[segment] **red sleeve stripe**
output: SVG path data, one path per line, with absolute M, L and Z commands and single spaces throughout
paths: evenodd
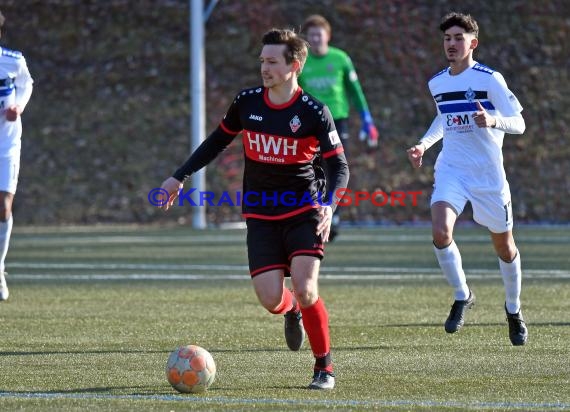
M 242 131 L 233 131 L 227 128 L 223 123 L 223 121 L 221 121 L 219 127 L 226 133 L 231 135 L 235 135 L 234 136 L 240 133 Z
M 344 152 L 344 148 L 341 146 L 331 151 L 324 153 L 323 154 L 323 158 L 328 158 Z
M 314 205 L 310 204 L 303 207 L 288 213 L 277 215 L 264 215 L 253 213 L 244 213 L 242 214 L 244 218 L 255 218 L 263 220 L 280 220 L 288 218 L 300 214 L 309 210 L 313 208 L 318 208 L 320 205 Z
M 280 269 L 285 270 L 283 271 L 288 270 L 288 265 L 284 264 L 275 264 L 273 265 L 265 266 L 254 270 L 250 272 L 250 274 L 252 278 L 262 273 L 268 272 L 268 271 Z

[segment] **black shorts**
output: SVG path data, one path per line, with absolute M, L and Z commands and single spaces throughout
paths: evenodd
M 322 259 L 324 255 L 324 247 L 321 235 L 316 236 L 316 228 L 319 220 L 317 210 L 313 209 L 309 211 L 293 217 L 281 220 L 264 220 L 252 218 L 247 218 L 247 238 L 248 256 L 250 273 L 252 277 L 270 270 L 283 269 L 286 276 L 290 276 L 289 270 L 292 258 L 296 256 L 312 256 Z

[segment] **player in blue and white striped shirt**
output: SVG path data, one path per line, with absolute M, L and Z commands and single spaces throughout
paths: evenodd
M 12 205 L 17 186 L 20 162 L 20 155 L 22 130 L 21 115 L 31 96 L 33 85 L 33 81 L 28 69 L 23 55 L 19 52 L 0 47 L 0 301 L 7 300 L 9 293 L 5 278 L 5 259 L 8 249 L 13 222 L 12 213 Z M 5 20 L 0 11 L 0 33 Z
M 408 156 L 414 167 L 421 167 L 424 151 L 443 138 L 443 147 L 435 166 L 435 183 L 431 201 L 433 242 L 436 256 L 448 283 L 454 288 L 455 300 L 448 318 L 445 323 L 445 330 L 449 333 L 457 332 L 463 325 L 465 311 L 475 303 L 475 297 L 467 284 L 460 253 L 453 239 L 453 231 L 456 220 L 468 201 L 472 204 L 474 221 L 488 228 L 497 255 L 505 289 L 505 307 L 509 328 L 509 337 L 513 345 L 523 345 L 527 342 L 528 332 L 520 310 L 521 274 L 520 256 L 512 234 L 513 221 L 510 191 L 503 165 L 502 145 L 505 133 L 522 134 L 525 129 L 525 122 L 521 114 L 522 108 L 517 98 L 508 88 L 501 74 L 473 60 L 473 52 L 478 44 L 478 24 L 470 15 L 451 13 L 443 18 L 440 28 L 444 35 L 444 49 L 450 66 L 429 79 L 429 87 L 437 108 L 437 114 L 431 126 L 419 143 L 408 150 Z

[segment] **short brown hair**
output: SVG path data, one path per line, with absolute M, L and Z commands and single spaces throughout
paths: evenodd
M 314 14 L 306 18 L 302 26 L 301 32 L 306 33 L 309 28 L 315 27 L 324 28 L 330 37 L 331 33 L 331 26 L 327 19 L 320 15 Z
M 286 47 L 284 54 L 285 60 L 287 64 L 291 64 L 294 60 L 298 60 L 300 63 L 300 68 L 304 67 L 308 52 L 308 45 L 306 41 L 297 35 L 294 31 L 287 29 L 276 29 L 274 28 L 264 34 L 262 40 L 262 45 L 285 45 Z
M 463 28 L 467 33 L 472 34 L 477 38 L 479 33 L 478 25 L 475 19 L 469 14 L 464 14 L 455 12 L 451 12 L 443 17 L 440 25 L 440 29 L 443 33 L 451 27 L 456 26 Z
M 0 12 L 0 28 L 4 25 L 5 19 L 1 11 Z

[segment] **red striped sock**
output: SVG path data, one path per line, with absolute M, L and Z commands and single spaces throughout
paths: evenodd
M 324 370 L 332 373 L 332 360 L 330 354 L 330 338 L 328 313 L 324 304 L 323 300 L 319 297 L 315 304 L 307 308 L 301 308 L 303 324 L 309 340 L 313 354 L 316 359 L 315 369 Z
M 288 289 L 283 287 L 283 291 L 281 303 L 273 310 L 270 310 L 271 313 L 276 314 L 284 314 L 289 311 L 293 308 L 293 304 L 294 298 L 292 292 Z

